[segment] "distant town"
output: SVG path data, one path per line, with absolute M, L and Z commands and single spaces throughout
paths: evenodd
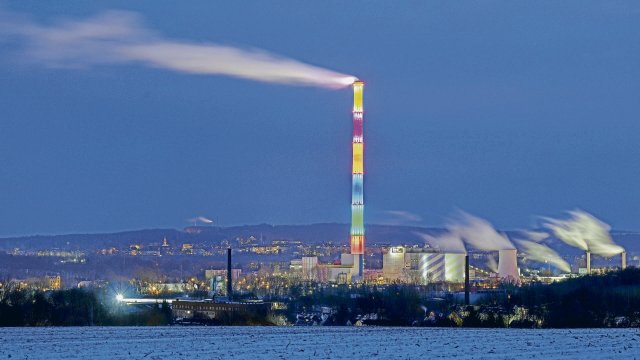
M 13 293 L 48 293 L 73 289 L 97 294 L 99 302 L 111 309 L 135 313 L 164 305 L 172 309 L 164 323 L 190 323 L 215 322 L 235 312 L 270 314 L 272 324 L 355 324 L 383 322 L 384 315 L 375 310 L 336 317 L 343 309 L 332 300 L 313 297 L 332 294 L 350 299 L 378 292 L 382 295 L 390 289 L 415 292 L 419 308 L 431 303 L 426 313 L 396 325 L 404 325 L 445 314 L 453 307 L 484 304 L 506 295 L 506 288 L 520 289 L 575 280 L 587 275 L 593 276 L 617 273 L 627 267 L 636 267 L 640 259 L 632 245 L 640 235 L 633 233 L 612 233 L 616 242 L 625 244 L 626 256 L 592 257 L 565 247 L 562 256 L 571 266 L 571 271 L 561 271 L 548 263 L 528 259 L 525 251 L 471 251 L 467 254 L 443 251 L 415 237 L 416 228 L 387 225 L 370 225 L 370 242 L 366 248 L 364 276 L 361 280 L 352 276 L 348 259 L 350 248 L 346 240 L 338 241 L 339 234 L 347 226 L 339 224 L 318 224 L 313 225 L 283 226 L 260 225 L 229 228 L 211 226 L 191 226 L 181 230 L 146 230 L 112 234 L 43 236 L 0 239 L 0 298 L 5 300 Z M 423 228 L 422 232 L 437 235 L 444 230 Z M 378 240 L 387 236 L 388 242 Z
M 338 224 L 297 225 L 296 227 L 261 225 L 230 228 L 206 227 L 188 227 L 182 230 L 148 230 L 115 234 L 43 236 L 0 239 L 0 254 L 4 259 L 0 268 L 0 275 L 4 280 L 0 289 L 6 289 L 12 283 L 19 283 L 21 287 L 42 288 L 42 284 L 52 283 L 51 289 L 80 287 L 121 280 L 141 285 L 135 289 L 142 294 L 152 293 L 156 295 L 164 288 L 183 291 L 209 289 L 211 277 L 226 269 L 226 252 L 230 247 L 234 254 L 233 270 L 238 280 L 238 291 L 250 290 L 268 294 L 268 283 L 253 283 L 256 278 L 279 277 L 291 282 L 317 281 L 324 283 L 347 284 L 352 283 L 349 272 L 340 270 L 342 254 L 349 254 L 350 247 L 346 240 L 318 240 L 322 235 L 313 234 L 306 238 L 295 233 L 324 231 L 330 235 L 347 226 Z M 451 285 L 462 284 L 464 279 L 464 255 L 444 252 L 432 247 L 411 234 L 417 228 L 389 225 L 372 225 L 370 238 L 375 239 L 366 249 L 365 283 L 381 285 L 395 283 L 422 285 Z M 532 281 L 551 282 L 586 273 L 587 267 L 585 254 L 565 248 L 562 255 L 571 265 L 571 272 L 563 272 L 547 263 L 527 260 L 527 253 L 517 253 L 519 281 L 526 283 Z M 470 275 L 474 288 L 494 288 L 501 278 L 498 272 L 499 251 L 470 251 Z M 591 273 L 604 273 L 622 267 L 620 256 L 607 258 L 595 258 Z M 633 244 L 640 234 L 628 233 L 613 234 L 619 243 L 626 242 Z M 626 255 L 630 266 L 639 265 L 640 253 L 632 247 Z M 375 240 L 380 233 L 388 234 L 391 238 L 386 244 Z M 441 229 L 421 229 L 425 232 L 438 233 Z

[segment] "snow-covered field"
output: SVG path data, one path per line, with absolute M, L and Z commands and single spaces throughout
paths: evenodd
M 546 360 L 562 358 L 599 359 L 640 359 L 640 329 L 580 330 L 460 329 L 398 328 L 262 327 L 87 327 L 83 328 L 0 328 L 0 359 L 219 359 L 338 359 L 412 359 L 423 358 L 502 359 L 538 358 Z

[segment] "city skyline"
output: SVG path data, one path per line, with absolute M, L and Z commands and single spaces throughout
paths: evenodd
M 304 356 L 315 358 L 513 357 L 513 353 L 559 358 L 617 358 L 635 355 L 640 316 L 640 135 L 640 45 L 640 3 L 614 0 L 453 2 L 445 0 L 397 3 L 378 1 L 275 2 L 252 0 L 230 3 L 202 1 L 183 3 L 150 1 L 58 2 L 0 0 L 0 342 L 0 358 L 288 358 Z
M 168 38 L 263 49 L 307 63 L 358 76 L 367 82 L 367 222 L 438 226 L 458 208 L 489 218 L 499 229 L 530 228 L 538 216 L 558 216 L 577 207 L 592 212 L 617 229 L 640 230 L 640 208 L 635 180 L 640 173 L 637 129 L 638 49 L 632 46 L 639 27 L 626 7 L 601 6 L 594 2 L 549 3 L 544 9 L 525 4 L 476 8 L 434 3 L 418 5 L 410 12 L 383 5 L 329 4 L 327 10 L 311 5 L 283 7 L 268 19 L 241 11 L 237 5 L 208 5 L 207 11 L 181 8 L 176 15 L 152 4 L 41 4 L 0 2 L 0 13 L 27 17 L 41 24 L 54 24 L 66 19 L 84 19 L 112 10 L 134 12 L 147 27 Z M 186 226 L 192 216 L 208 216 L 223 226 L 258 223 L 287 224 L 349 222 L 350 167 L 351 97 L 348 88 L 337 90 L 263 83 L 218 76 L 187 75 L 137 64 L 110 64 L 79 68 L 45 68 L 26 59 L 19 39 L 0 40 L 0 77 L 6 85 L 0 91 L 2 114 L 0 188 L 0 236 L 42 233 L 98 232 L 142 228 Z M 607 26 L 604 35 L 592 23 Z M 266 5 L 252 4 L 257 11 Z M 323 26 L 330 17 L 333 25 Z

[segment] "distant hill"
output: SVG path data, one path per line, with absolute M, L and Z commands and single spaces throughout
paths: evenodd
M 252 236 L 262 240 L 264 244 L 270 244 L 272 240 L 299 240 L 307 244 L 317 244 L 329 242 L 347 244 L 349 240 L 349 224 L 325 223 L 323 224 L 297 225 L 272 225 L 266 224 L 225 227 L 206 226 L 188 227 L 182 230 L 172 229 L 149 229 L 111 233 L 88 234 L 42 235 L 0 238 L 0 250 L 56 248 L 73 250 L 78 249 L 85 249 L 92 250 L 113 247 L 120 247 L 132 244 L 160 244 L 165 236 L 170 243 L 218 244 L 224 241 L 232 241 L 237 238 L 248 238 Z M 422 239 L 415 233 L 437 233 L 443 230 L 438 229 L 404 226 L 380 225 L 369 225 L 367 229 L 367 239 L 369 244 L 423 244 Z
M 246 239 L 252 236 L 268 245 L 274 240 L 298 240 L 306 244 L 316 244 L 332 242 L 336 244 L 349 244 L 349 224 L 322 223 L 305 225 L 273 225 L 265 224 L 224 227 L 208 226 L 188 227 L 182 230 L 172 229 L 148 229 L 113 233 L 91 234 L 44 235 L 0 238 L 0 250 L 10 250 L 17 248 L 29 250 L 42 249 L 94 250 L 112 247 L 122 248 L 134 244 L 148 245 L 161 243 L 164 237 L 173 245 L 185 243 L 214 245 L 240 238 Z M 423 245 L 424 241 L 418 234 L 440 234 L 444 229 L 409 226 L 372 224 L 367 226 L 367 243 L 379 245 Z M 640 255 L 640 233 L 629 231 L 613 231 L 612 235 L 615 242 L 626 248 L 629 255 Z M 551 239 L 547 242 L 562 254 L 580 254 L 578 250 L 570 247 L 557 240 Z

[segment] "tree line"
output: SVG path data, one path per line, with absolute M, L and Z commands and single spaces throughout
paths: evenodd
M 429 295 L 422 292 L 420 287 L 408 285 L 373 286 L 325 288 L 311 285 L 299 285 L 291 287 L 288 317 L 295 324 L 298 314 L 318 312 L 322 306 L 332 309 L 329 319 L 312 318 L 311 322 L 326 325 L 340 325 L 360 323 L 364 325 L 460 327 L 576 328 L 619 327 L 640 327 L 640 269 L 629 268 L 625 270 L 601 275 L 584 276 L 550 284 L 533 283 L 520 286 L 506 285 L 482 297 L 472 306 L 463 305 L 460 298 L 451 294 Z M 375 313 L 375 317 L 367 316 Z
M 3 296 L 0 300 L 0 326 L 108 326 L 115 325 L 122 326 L 137 325 L 141 326 L 150 325 L 166 325 L 172 323 L 172 314 L 169 305 L 165 303 L 142 310 L 133 312 L 126 312 L 121 309 L 112 309 L 101 301 L 99 297 L 93 292 L 80 289 L 70 289 L 47 292 L 14 290 Z
M 297 323 L 303 313 L 310 324 L 334 325 L 338 326 L 352 324 L 391 326 L 482 327 L 530 327 L 553 328 L 640 327 L 640 269 L 630 268 L 625 270 L 601 275 L 585 276 L 551 284 L 532 283 L 521 286 L 506 285 L 483 297 L 471 306 L 462 305 L 460 298 L 450 294 L 435 294 L 420 287 L 400 284 L 384 286 L 329 286 L 310 283 L 291 286 L 285 299 L 271 299 L 287 302 L 288 308 L 284 312 L 290 323 Z M 142 309 L 105 304 L 104 297 L 82 289 L 65 290 L 45 292 L 14 290 L 0 295 L 0 326 L 85 326 L 136 325 L 140 326 L 167 325 L 173 322 L 172 311 L 167 303 Z M 272 320 L 273 314 L 240 317 L 234 315 L 222 316 L 211 323 L 215 325 L 265 325 L 281 322 Z

